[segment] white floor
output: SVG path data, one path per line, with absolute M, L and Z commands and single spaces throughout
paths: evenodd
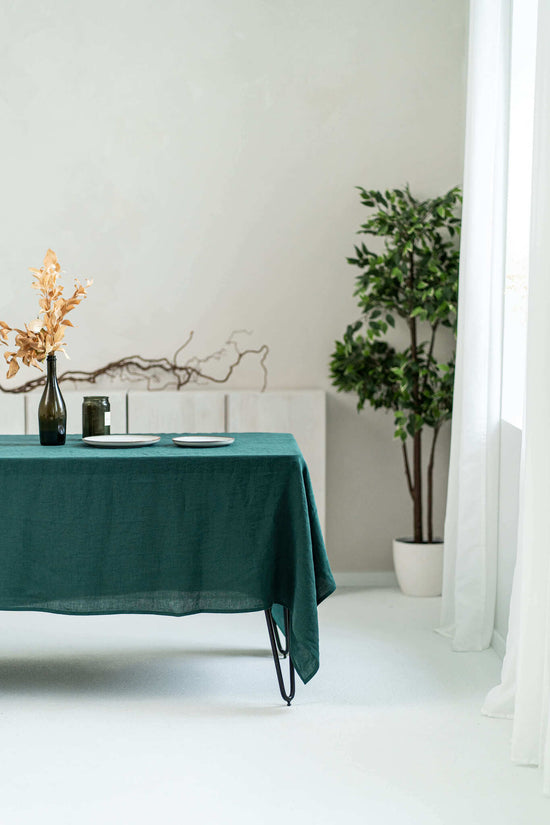
M 421 825 L 539 825 L 550 822 L 550 799 L 542 797 L 539 771 L 511 766 L 509 759 L 510 722 L 483 718 L 478 711 L 485 693 L 497 680 L 500 663 L 493 651 L 476 654 L 452 654 L 447 641 L 432 632 L 438 621 L 439 599 L 408 599 L 394 590 L 343 589 L 320 607 L 322 654 L 321 670 L 305 688 L 300 682 L 292 709 L 279 699 L 263 614 L 204 615 L 175 619 L 160 617 L 72 617 L 17 613 L 0 613 L 0 824 L 115 825 L 170 822 L 271 825 L 354 823 Z

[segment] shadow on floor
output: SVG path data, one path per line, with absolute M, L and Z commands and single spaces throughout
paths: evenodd
M 265 667 L 261 667 L 275 679 L 275 672 L 271 673 L 271 651 L 263 649 L 240 649 L 214 648 L 202 649 L 145 648 L 137 650 L 122 649 L 105 652 L 72 653 L 30 656 L 4 656 L 0 658 L 0 697 L 9 695 L 66 694 L 127 698 L 164 696 L 203 695 L 212 691 L 212 668 L 216 668 L 216 677 L 222 671 L 218 659 L 265 659 Z M 246 674 L 250 672 L 250 665 L 236 664 L 227 666 L 224 676 L 232 683 L 233 690 L 236 679 L 246 680 Z M 216 678 L 216 688 L 221 680 Z

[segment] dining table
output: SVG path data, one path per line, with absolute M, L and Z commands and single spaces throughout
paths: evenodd
M 1 540 L 0 610 L 39 611 L 70 614 L 158 614 L 182 616 L 204 612 L 219 613 L 264 612 L 281 695 L 289 706 L 295 692 L 294 669 L 304 684 L 319 670 L 318 605 L 335 590 L 317 513 L 307 464 L 293 436 L 287 433 L 223 433 L 235 440 L 223 446 L 192 448 L 177 446 L 170 432 L 151 445 L 101 450 L 70 434 L 64 446 L 42 446 L 34 435 L 0 435 L 0 500 Z M 287 658 L 289 687 L 284 684 L 281 659 Z

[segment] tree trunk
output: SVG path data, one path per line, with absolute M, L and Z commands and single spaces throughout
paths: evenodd
M 423 517 L 422 494 L 422 429 L 415 431 L 413 438 L 413 490 L 414 542 L 420 544 L 423 540 Z M 413 410 L 415 414 L 419 414 L 421 397 L 418 371 L 419 363 L 417 336 L 417 319 L 411 315 L 409 319 L 409 326 L 411 346 L 411 358 L 415 366 L 412 393 L 414 403 Z M 409 276 L 408 281 L 411 304 L 408 311 L 412 313 L 414 306 L 415 270 L 414 248 L 410 250 L 409 263 Z
M 404 461 L 406 479 L 409 492 L 412 499 L 414 502 L 414 490 L 413 483 L 411 475 L 407 449 L 406 442 L 402 441 L 402 449 Z
M 413 502 L 414 524 L 414 542 L 419 543 L 423 541 L 422 506 L 422 430 L 415 432 L 413 443 Z
M 435 451 L 435 447 L 439 431 L 439 427 L 435 427 L 434 431 L 429 460 L 427 472 L 427 514 L 428 542 L 433 542 L 433 474 Z

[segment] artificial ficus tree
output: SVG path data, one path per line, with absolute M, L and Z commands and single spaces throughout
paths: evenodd
M 460 218 L 457 213 L 461 202 L 461 191 L 457 186 L 441 197 L 424 200 L 413 198 L 408 186 L 383 192 L 358 187 L 363 205 L 375 210 L 357 233 L 384 238 L 383 251 L 374 251 L 363 244 L 355 245 L 355 256 L 346 260 L 360 269 L 355 291 L 362 317 L 347 327 L 342 340 L 336 342 L 330 365 L 331 378 L 338 391 L 357 393 L 359 411 L 368 402 L 371 406 L 393 411 L 396 437 L 401 442 L 407 483 L 413 504 L 414 542 L 433 541 L 433 476 L 435 447 L 442 425 L 451 418 L 455 360 L 454 354 L 443 363 L 438 362 L 435 348 L 438 331 L 445 327 L 456 336 Z M 405 326 L 408 344 L 402 349 L 393 342 L 397 339 L 396 320 Z M 427 466 L 423 462 L 423 436 L 425 428 L 432 429 Z M 427 508 L 425 533 L 423 498 L 424 469 L 426 474 Z

